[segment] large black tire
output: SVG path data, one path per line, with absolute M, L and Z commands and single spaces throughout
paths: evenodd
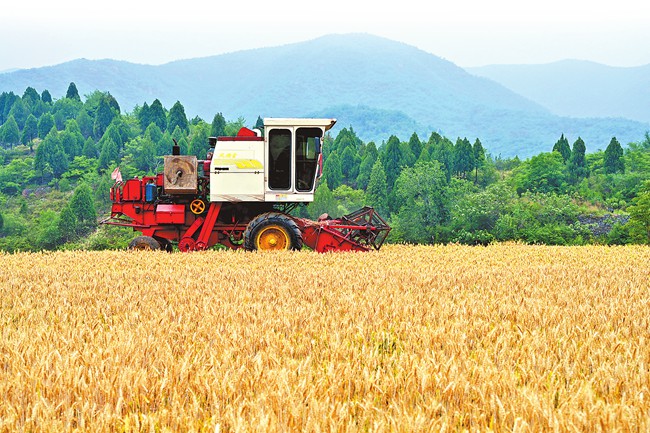
M 244 248 L 249 251 L 258 250 L 301 250 L 303 245 L 301 233 L 297 225 L 293 219 L 285 214 L 274 212 L 270 212 L 259 215 L 250 221 L 244 233 Z
M 148 236 L 138 236 L 132 240 L 129 244 L 128 248 L 131 250 L 160 250 L 161 246 L 159 242 L 153 238 Z

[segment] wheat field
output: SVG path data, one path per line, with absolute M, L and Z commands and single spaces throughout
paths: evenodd
M 0 431 L 66 432 L 179 431 L 237 432 L 476 431 L 650 431 L 650 347 L 649 343 L 650 247 L 551 247 L 510 244 L 485 247 L 445 246 L 386 246 L 380 252 L 319 254 L 311 252 L 256 253 L 219 251 L 186 254 L 157 252 L 69 252 L 0 254 Z

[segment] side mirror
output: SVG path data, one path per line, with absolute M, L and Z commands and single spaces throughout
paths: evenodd
M 315 152 L 316 154 L 320 154 L 321 152 L 321 139 L 320 137 L 316 137 L 314 138 L 315 142 Z

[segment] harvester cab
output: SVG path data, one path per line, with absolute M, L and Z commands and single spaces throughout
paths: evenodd
M 313 221 L 293 216 L 289 213 L 300 204 L 312 202 L 323 165 L 322 147 L 325 134 L 335 123 L 336 119 L 265 118 L 264 132 L 242 128 L 235 137 L 211 137 L 209 157 L 202 161 L 191 155 L 180 155 L 177 149 L 164 158 L 164 172 L 154 176 L 117 181 L 111 189 L 112 213 L 103 223 L 130 227 L 143 233 L 130 244 L 131 248 L 162 248 L 171 251 L 175 242 L 182 251 L 204 250 L 216 244 L 251 250 L 301 249 L 305 245 L 319 252 L 349 250 L 364 251 L 380 248 L 391 229 L 372 208 L 365 208 L 339 219 L 323 218 Z

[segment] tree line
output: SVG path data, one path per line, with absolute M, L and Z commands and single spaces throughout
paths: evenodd
M 587 153 L 584 141 L 578 136 L 572 144 L 563 134 L 546 151 L 525 160 L 491 155 L 478 138 L 457 137 L 454 141 L 434 131 L 426 140 L 413 133 L 406 142 L 392 134 L 384 143 L 363 142 L 351 126 L 342 128 L 335 136 L 328 135 L 325 142 L 323 176 L 316 191 L 314 203 L 295 211 L 315 219 L 324 212 L 337 217 L 371 204 L 393 226 L 390 242 L 486 244 L 497 240 L 557 244 L 614 243 L 648 243 L 650 239 L 649 204 L 650 198 L 650 138 L 647 134 L 624 148 L 614 136 L 604 150 Z M 46 89 L 40 93 L 29 86 L 21 97 L 11 92 L 0 93 L 0 210 L 0 249 L 105 248 L 120 247 L 131 234 L 114 228 L 96 228 L 97 216 L 109 212 L 108 191 L 112 183 L 110 173 L 118 164 L 125 177 L 153 174 L 162 169 L 162 156 L 168 154 L 175 140 L 184 153 L 206 158 L 209 136 L 235 135 L 246 122 L 243 118 L 228 121 L 218 112 L 209 123 L 198 117 L 188 118 L 179 100 L 168 109 L 157 99 L 124 113 L 111 93 L 96 91 L 82 98 L 71 82 L 65 96 L 55 100 Z M 259 118 L 249 127 L 260 127 L 263 121 Z

